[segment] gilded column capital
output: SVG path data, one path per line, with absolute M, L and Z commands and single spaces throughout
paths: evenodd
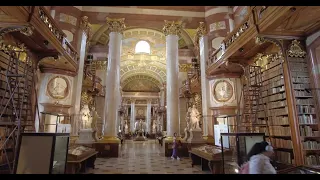
M 125 24 L 124 22 L 125 18 L 116 19 L 112 19 L 107 17 L 106 19 L 106 23 L 108 26 L 108 30 L 111 32 L 115 32 L 122 33 L 126 28 Z
M 206 24 L 204 22 L 200 22 L 199 25 L 199 26 L 196 30 L 197 33 L 195 34 L 200 37 L 206 35 L 207 33 Z
M 199 25 L 200 26 L 196 29 L 196 33 L 194 39 L 194 43 L 196 51 L 199 50 L 199 41 L 200 37 L 206 35 L 207 33 L 206 24 L 204 22 L 200 22 Z
M 86 34 L 89 40 L 90 35 L 91 37 L 92 31 L 91 24 L 89 23 L 88 18 L 87 16 L 84 16 L 81 18 L 80 27 Z
M 163 28 L 163 32 L 166 36 L 169 35 L 180 35 L 182 27 L 182 21 L 169 21 L 165 20 L 165 22 L 164 20 L 165 24 Z

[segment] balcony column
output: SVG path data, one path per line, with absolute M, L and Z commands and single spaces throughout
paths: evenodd
M 107 148 L 110 154 L 107 155 L 114 157 L 118 157 L 119 151 L 119 140 L 117 137 L 117 121 L 119 96 L 120 80 L 120 58 L 121 54 L 122 34 L 123 30 L 125 29 L 124 18 L 120 19 L 113 19 L 107 18 L 106 20 L 108 25 L 109 35 L 109 49 L 107 70 L 106 77 L 106 81 L 107 89 L 105 95 L 105 108 L 104 123 L 105 121 L 104 128 L 104 137 L 101 143 L 108 144 L 110 148 Z
M 204 22 L 200 22 L 199 26 L 197 29 L 197 35 L 199 39 L 200 60 L 201 80 L 201 85 L 202 105 L 203 126 L 203 135 L 206 139 L 207 137 L 208 143 L 214 142 L 213 141 L 213 126 L 210 113 L 209 106 L 209 100 L 210 96 L 209 87 L 209 82 L 206 76 L 206 61 L 208 58 L 209 51 L 208 42 L 208 38 L 207 33 L 206 26 Z
M 90 23 L 88 21 L 88 17 L 84 16 L 81 20 L 80 27 L 80 31 L 78 31 L 79 42 L 78 43 L 79 45 L 77 51 L 79 55 L 78 68 L 78 72 L 74 79 L 73 90 L 73 98 L 72 96 L 74 106 L 71 113 L 76 115 L 80 113 L 80 106 L 81 96 L 82 88 L 82 84 L 84 69 L 84 64 L 86 57 L 87 41 L 89 38 L 91 27 Z
M 180 116 L 179 111 L 179 85 L 178 80 L 179 68 L 178 49 L 178 45 L 179 35 L 182 27 L 180 22 L 169 21 L 165 21 L 165 25 L 164 26 L 163 31 L 166 36 L 166 56 L 167 62 L 166 66 L 167 70 L 167 111 L 166 109 L 167 115 L 167 137 L 172 138 L 175 132 L 180 137 L 179 124 L 179 120 Z

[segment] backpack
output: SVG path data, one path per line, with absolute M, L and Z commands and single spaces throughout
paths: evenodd
M 249 174 L 249 162 L 247 162 L 243 164 L 240 168 L 239 174 Z

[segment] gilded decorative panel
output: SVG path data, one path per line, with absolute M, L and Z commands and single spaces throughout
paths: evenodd
M 76 26 L 77 22 L 77 18 L 70 15 L 64 14 L 65 13 L 60 13 L 60 21 L 63 22 L 68 23 L 74 26 Z
M 216 22 L 209 25 L 210 31 L 211 32 L 218 30 L 221 30 L 226 29 L 226 25 L 225 21 L 219 21 L 221 22 Z

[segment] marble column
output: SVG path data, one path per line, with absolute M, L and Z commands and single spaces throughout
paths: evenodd
M 109 141 L 119 141 L 117 137 L 117 120 L 119 96 L 120 78 L 120 59 L 121 53 L 122 37 L 122 33 L 125 28 L 124 19 L 113 19 L 107 18 L 108 29 L 110 33 L 109 34 L 109 48 L 108 61 L 106 79 L 106 84 L 108 87 L 105 94 L 105 106 L 106 104 L 104 119 L 105 123 L 104 132 L 104 140 Z
M 164 107 L 163 106 L 165 105 L 165 95 L 164 92 L 165 94 L 164 89 L 165 91 L 164 87 L 161 87 L 160 92 L 160 106 Z
M 203 125 L 203 136 L 207 137 L 211 140 L 213 140 L 213 130 L 213 126 L 209 108 L 209 101 L 210 97 L 209 92 L 209 81 L 206 76 L 206 62 L 208 59 L 209 51 L 208 38 L 207 33 L 206 26 L 204 22 L 200 22 L 200 24 L 198 28 L 197 29 L 197 35 L 199 38 L 200 61 L 201 79 L 201 85 L 202 105 Z
M 151 133 L 150 129 L 151 125 L 151 101 L 149 98 L 147 101 L 147 115 L 146 119 L 147 118 L 146 125 L 147 127 L 146 126 L 146 131 L 150 134 Z
M 78 32 L 79 41 L 78 42 L 79 45 L 77 51 L 79 54 L 79 61 L 78 74 L 77 74 L 74 79 L 73 90 L 72 96 L 73 95 L 72 99 L 73 103 L 74 106 L 72 110 L 72 114 L 79 114 L 80 112 L 80 104 L 81 98 L 82 88 L 83 72 L 84 68 L 84 64 L 86 53 L 87 40 L 90 33 L 90 25 L 86 16 L 84 16 L 80 24 L 80 29 Z
M 181 22 L 166 21 L 164 26 L 163 31 L 166 36 L 166 59 L 167 65 L 166 63 L 167 75 L 167 111 L 166 109 L 167 115 L 167 136 L 172 137 L 176 132 L 180 137 L 179 132 L 179 120 L 180 116 L 179 111 L 179 85 L 178 80 L 179 68 L 178 49 L 178 45 L 179 35 L 182 27 Z
M 135 100 L 131 100 L 131 114 L 130 118 L 131 116 L 130 121 L 130 128 L 131 132 L 134 132 L 135 116 Z

